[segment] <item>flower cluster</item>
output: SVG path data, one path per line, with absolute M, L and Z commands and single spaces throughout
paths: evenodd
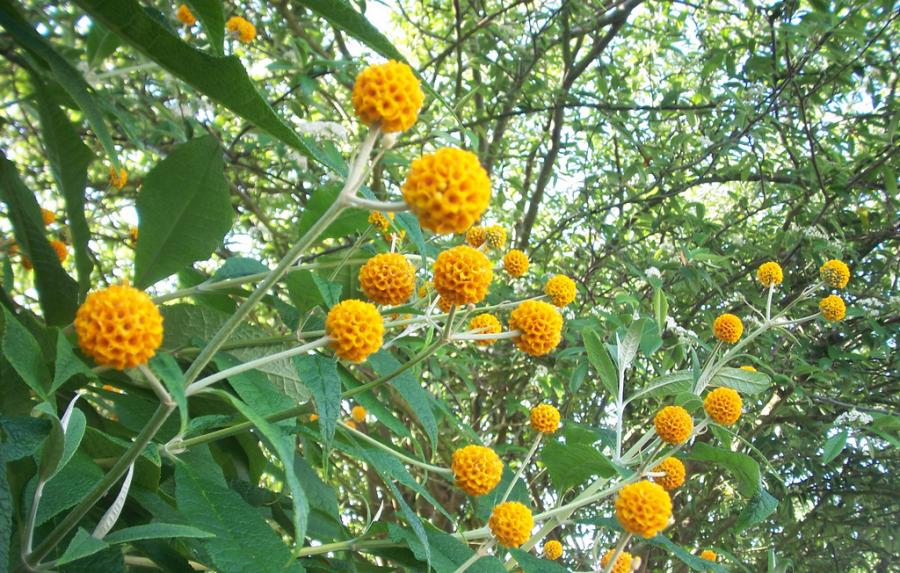
M 435 289 L 444 301 L 453 305 L 474 304 L 484 299 L 487 294 L 489 286 L 493 278 L 493 269 L 489 260 L 482 252 L 463 244 L 440 253 L 435 261 L 433 269 L 434 274 L 433 279 Z
M 769 261 L 759 266 L 757 270 L 757 279 L 762 286 L 769 287 L 776 286 L 781 284 L 783 280 L 783 272 L 781 266 L 776 262 Z
M 562 308 L 574 302 L 577 293 L 575 282 L 565 275 L 555 275 L 547 281 L 544 290 L 545 295 L 549 297 L 552 303 L 556 306 Z
M 512 312 L 509 321 L 509 329 L 519 331 L 519 335 L 514 339 L 517 346 L 523 351 L 533 356 L 541 356 L 547 354 L 557 346 L 561 340 L 563 321 L 558 311 L 551 305 L 542 301 L 526 300 L 519 304 Z
M 516 249 L 511 249 L 506 255 L 503 260 L 504 269 L 513 277 L 521 277 L 527 272 L 529 265 L 529 260 L 527 254 L 520 250 Z
M 849 284 L 850 275 L 849 267 L 843 262 L 839 260 L 833 259 L 824 263 L 820 268 L 820 279 L 832 288 L 843 289 Z
M 740 318 L 732 314 L 725 313 L 717 317 L 713 324 L 713 329 L 715 337 L 721 341 L 730 344 L 736 343 L 740 338 L 743 332 L 743 325 Z
M 109 174 L 108 178 L 109 184 L 119 190 L 123 189 L 127 182 L 128 176 L 127 171 L 123 168 L 117 171 L 116 169 L 111 167 L 109 170 Z
M 186 4 L 181 4 L 178 8 L 176 12 L 176 16 L 179 21 L 184 25 L 188 27 L 193 27 L 196 23 L 196 18 Z
M 457 486 L 471 496 L 479 496 L 487 494 L 495 488 L 500 481 L 503 470 L 503 463 L 494 451 L 486 447 L 475 445 L 470 445 L 457 450 L 453 454 L 451 467 Z
M 226 30 L 234 37 L 242 43 L 250 43 L 256 38 L 256 28 L 252 23 L 240 16 L 231 16 L 226 23 Z
M 534 523 L 531 511 L 525 506 L 518 502 L 506 502 L 495 506 L 489 520 L 488 525 L 491 531 L 501 546 L 509 548 L 519 547 L 529 539 Z
M 352 101 L 356 114 L 365 125 L 372 126 L 377 125 L 386 133 L 406 131 L 414 125 L 424 101 L 424 96 L 418 79 L 407 64 L 392 60 L 383 64 L 370 66 L 361 71 L 356 79 L 352 94 Z
M 711 419 L 720 424 L 725 425 L 731 425 L 735 423 L 741 415 L 742 403 L 740 396 L 734 389 L 725 387 L 719 387 L 710 392 L 704 400 L 704 409 Z
M 838 295 L 830 295 L 819 301 L 819 309 L 825 319 L 829 321 L 839 321 L 844 319 L 846 315 L 846 307 L 844 302 Z
M 549 540 L 544 544 L 543 549 L 543 554 L 546 559 L 553 560 L 557 560 L 562 556 L 563 552 L 563 547 L 561 543 L 557 540 Z
M 615 511 L 617 519 L 625 531 L 648 539 L 653 537 L 660 531 L 666 527 L 672 512 L 672 504 L 668 493 L 658 484 L 644 480 L 639 482 L 627 485 L 621 489 L 615 503 Z
M 666 490 L 673 490 L 683 485 L 686 475 L 686 470 L 684 465 L 678 458 L 672 457 L 668 457 L 658 464 L 653 471 L 665 474 L 657 477 L 653 480 L 658 483 Z
M 541 404 L 532 409 L 530 413 L 530 420 L 531 426 L 534 430 L 543 434 L 552 434 L 559 428 L 560 420 L 560 413 L 554 406 L 547 404 Z
M 629 573 L 632 571 L 633 555 L 626 551 L 622 551 L 616 559 L 614 564 L 610 570 L 610 573 Z M 602 567 L 606 567 L 609 563 L 615 553 L 615 549 L 609 549 L 603 556 L 600 563 Z
M 672 445 L 678 445 L 683 443 L 688 440 L 693 430 L 693 421 L 689 413 L 682 406 L 666 406 L 657 413 L 654 419 L 655 430 L 661 440 Z
M 359 300 L 349 299 L 338 303 L 330 309 L 325 322 L 326 335 L 331 339 L 330 343 L 338 357 L 353 362 L 362 362 L 371 354 L 379 350 L 382 345 L 384 329 L 382 316 L 374 305 Z
M 500 333 L 502 329 L 501 323 L 493 314 L 485 313 L 477 316 L 472 319 L 469 324 L 469 330 L 475 331 L 479 334 L 493 334 Z M 477 345 L 484 346 L 489 346 L 496 343 L 496 339 L 483 339 L 475 341 Z
M 398 305 L 406 302 L 411 298 L 415 289 L 415 269 L 402 254 L 394 253 L 382 253 L 371 258 L 360 268 L 359 275 L 360 288 L 369 298 L 379 304 L 386 305 Z

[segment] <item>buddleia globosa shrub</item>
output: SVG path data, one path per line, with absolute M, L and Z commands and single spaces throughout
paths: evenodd
M 767 374 L 733 367 L 762 333 L 790 329 L 819 318 L 839 322 L 847 311 L 838 294 L 825 295 L 811 314 L 792 319 L 822 288 L 845 289 L 851 274 L 841 261 L 825 262 L 818 280 L 778 311 L 771 302 L 785 275 L 775 261 L 760 266 L 757 279 L 769 298 L 765 309 L 731 309 L 710 324 L 709 349 L 693 370 L 664 373 L 646 386 L 633 387 L 629 380 L 641 334 L 640 322 L 590 353 L 613 374 L 612 445 L 579 445 L 606 469 L 531 500 L 520 488 L 548 469 L 553 476 L 579 469 L 574 445 L 558 438 L 569 423 L 549 395 L 531 409 L 529 419 L 508 429 L 515 449 L 461 422 L 436 424 L 430 391 L 438 391 L 434 378 L 412 376 L 437 353 L 472 353 L 487 362 L 504 343 L 531 362 L 559 351 L 566 325 L 564 317 L 579 292 L 574 280 L 558 273 L 541 279 L 524 250 L 507 250 L 507 229 L 489 222 L 493 182 L 473 151 L 445 146 L 412 157 L 394 201 L 375 199 L 365 186 L 373 167 L 404 132 L 415 126 L 426 98 L 418 78 L 406 63 L 391 60 L 361 70 L 349 96 L 364 133 L 348 163 L 342 186 L 273 268 L 238 273 L 178 290 L 143 291 L 152 280 L 91 285 L 70 318 L 52 331 L 17 305 L 3 311 L 4 375 L 23 382 L 3 386 L 29 403 L 25 412 L 3 418 L 6 525 L 3 547 L 14 570 L 120 570 L 123 566 L 230 571 L 372 570 L 373 563 L 404 570 L 467 571 L 564 567 L 575 546 L 594 545 L 589 569 L 620 572 L 638 570 L 643 545 L 668 533 L 683 509 L 672 494 L 692 482 L 685 465 L 698 437 L 712 428 L 737 435 L 748 406 L 741 394 L 768 382 Z M 360 295 L 335 294 L 333 281 L 342 270 L 353 269 L 350 256 L 324 263 L 300 263 L 333 224 L 353 209 L 367 212 L 368 229 L 357 237 L 353 257 L 365 254 L 350 278 Z M 42 227 L 28 226 L 29 217 L 50 226 L 55 220 L 35 208 L 15 221 L 22 267 L 36 255 L 63 251 L 39 248 Z M 284 285 L 300 299 L 313 287 L 318 308 L 290 327 L 260 307 L 284 308 Z M 405 401 L 436 441 L 429 456 L 392 411 Z M 239 304 L 223 317 L 177 300 L 211 293 L 228 295 Z M 248 19 L 234 15 L 224 24 L 230 41 L 252 43 L 258 31 Z M 653 416 L 625 428 L 626 412 L 634 401 L 664 400 Z M 678 555 L 692 567 L 715 569 L 716 553 L 708 548 L 689 548 Z M 498 282 L 537 286 L 521 300 L 489 298 Z M 381 506 L 360 507 L 354 485 L 371 480 Z M 115 160 L 108 168 L 109 190 L 123 190 L 130 176 Z M 596 541 L 575 528 L 587 511 L 604 527 L 593 529 Z M 706 445 L 696 458 L 716 463 L 732 453 Z M 423 228 L 439 252 L 410 252 Z M 186 29 L 198 23 L 189 6 L 181 5 L 174 14 Z M 37 271 L 41 280 L 56 262 L 44 256 Z M 128 234 L 139 243 L 155 230 L 143 227 Z M 264 336 L 274 324 L 287 336 Z M 444 508 L 440 500 L 466 500 Z M 52 372 L 41 356 L 52 354 Z M 23 293 L 6 292 L 18 303 Z M 3 248 L 12 257 L 14 241 Z

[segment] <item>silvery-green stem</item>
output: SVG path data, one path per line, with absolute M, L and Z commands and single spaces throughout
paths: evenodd
M 486 555 L 493 546 L 495 541 L 493 539 L 483 544 L 468 560 L 467 560 L 454 571 L 454 573 L 462 573 L 468 569 L 477 561 Z
M 389 212 L 401 212 L 406 211 L 410 208 L 404 201 L 390 202 L 372 200 L 356 196 L 350 199 L 349 203 L 351 206 L 372 211 Z
M 505 502 L 511 493 L 515 485 L 521 477 L 526 467 L 530 462 L 542 439 L 544 433 L 538 432 L 528 452 L 521 462 L 514 476 L 510 482 L 504 494 L 497 504 Z
M 768 322 L 771 318 L 771 314 L 772 300 L 775 287 L 774 283 L 769 286 L 767 300 L 765 318 Z
M 420 461 L 405 455 L 391 448 L 360 431 L 342 422 L 338 422 L 338 425 L 352 434 L 355 438 L 360 439 L 374 446 L 408 464 L 441 475 L 448 476 L 452 476 L 452 469 L 431 465 Z

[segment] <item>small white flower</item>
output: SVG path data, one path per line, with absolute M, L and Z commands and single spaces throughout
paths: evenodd
M 657 279 L 661 278 L 661 273 L 658 268 L 654 267 L 648 267 L 650 268 L 646 269 L 645 274 L 648 278 L 657 278 Z
M 865 412 L 861 412 L 855 409 L 842 413 L 835 421 L 835 426 L 863 426 L 873 422 L 873 417 Z

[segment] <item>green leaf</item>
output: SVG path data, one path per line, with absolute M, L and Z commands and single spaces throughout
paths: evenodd
M 630 325 L 623 339 L 619 339 L 617 333 L 617 365 L 620 371 L 627 371 L 631 366 L 636 356 L 641 342 L 644 323 L 644 319 L 639 319 L 633 321 Z
M 298 223 L 296 231 L 297 237 L 303 236 L 321 217 L 337 198 L 341 188 L 336 185 L 327 185 L 314 190 Z M 319 241 L 331 238 L 344 237 L 364 230 L 368 225 L 368 212 L 355 208 L 347 208 L 317 237 Z
M 40 526 L 61 512 L 77 504 L 96 484 L 103 476 L 103 472 L 87 455 L 77 450 L 72 458 L 51 480 L 46 483 L 43 496 L 38 509 L 36 524 Z M 33 499 L 35 480 L 32 480 L 26 489 L 25 499 L 29 500 Z
M 473 555 L 474 551 L 467 545 L 453 536 L 437 530 L 426 524 L 425 531 L 430 549 L 431 559 L 430 564 L 436 573 L 452 573 Z M 388 524 L 389 537 L 396 542 L 406 543 L 417 559 L 423 562 L 427 561 L 425 548 L 420 540 L 416 537 L 415 533 L 392 523 Z M 505 573 L 506 570 L 498 559 L 492 556 L 486 556 L 476 561 L 466 572 L 477 573 Z
M 58 419 L 52 415 L 47 415 L 52 424 L 50 433 L 45 441 L 41 450 L 38 473 L 41 480 L 49 482 L 61 467 L 60 462 L 62 461 L 66 445 L 64 432 Z
M 0 443 L 2 447 L 0 451 L 0 461 L 9 462 L 33 455 L 47 438 L 51 427 L 50 421 L 42 418 L 26 417 L 10 417 L 0 415 Z
M 13 227 L 17 243 L 25 255 L 30 258 L 34 266 L 35 284 L 45 321 L 51 325 L 63 325 L 71 322 L 78 307 L 78 285 L 64 270 L 55 252 L 46 238 L 40 208 L 34 195 L 24 184 L 19 177 L 14 166 L 0 150 L 0 193 L 8 208 L 7 212 Z M 5 10 L 0 0 L 0 15 Z
M 297 0 L 297 3 L 322 16 L 337 28 L 346 32 L 351 36 L 362 42 L 386 58 L 393 59 L 405 62 L 406 58 L 398 51 L 388 39 L 361 14 L 354 9 L 346 0 Z
M 311 271 L 307 270 L 301 270 L 288 273 L 284 280 L 291 303 L 295 306 L 300 314 L 304 314 L 318 305 L 325 304 L 321 294 L 317 287 Z
M 91 235 L 85 215 L 85 189 L 87 182 L 87 168 L 94 158 L 93 153 L 83 142 L 78 132 L 61 108 L 51 100 L 47 86 L 35 75 L 31 76 L 35 87 L 34 94 L 36 98 L 47 156 L 56 185 L 65 200 L 65 209 L 68 226 L 72 239 L 79 284 L 79 299 L 83 299 L 91 287 L 90 278 L 93 267 L 92 256 L 89 246 Z
M 667 298 L 662 288 L 655 288 L 654 293 L 653 304 L 654 314 L 659 331 L 662 332 L 665 328 L 668 309 L 668 303 Z
M 45 38 L 38 33 L 18 12 L 8 0 L 0 0 L 0 23 L 15 39 L 21 45 L 46 63 L 57 81 L 80 108 L 106 152 L 112 164 L 117 168 L 119 167 L 115 146 L 104 119 L 87 83 L 77 69 L 58 53 Z
M 319 417 L 318 423 L 324 447 L 327 451 L 330 447 L 334 437 L 337 419 L 340 415 L 341 395 L 341 382 L 335 361 L 319 354 L 314 354 L 295 356 L 293 361 L 300 378 L 312 393 L 316 406 L 316 410 Z
M 261 371 L 249 370 L 229 377 L 228 382 L 242 400 L 260 414 L 266 416 L 291 408 L 295 405 L 294 401 L 284 394 L 280 393 Z M 215 364 L 221 370 L 237 366 L 242 362 L 230 354 L 220 353 L 215 356 Z
M 78 560 L 98 552 L 108 547 L 108 544 L 102 540 L 94 538 L 84 528 L 78 528 L 75 535 L 67 547 L 63 555 L 54 564 L 60 566 Z
M 186 538 L 206 538 L 213 537 L 213 534 L 188 525 L 161 523 L 150 523 L 124 528 L 110 533 L 104 539 L 108 544 L 123 543 L 129 543 L 135 541 L 151 539 Z
M 78 5 L 146 56 L 199 91 L 283 142 L 300 151 L 309 157 L 341 173 L 345 172 L 308 138 L 298 136 L 283 119 L 278 116 L 256 88 L 237 56 L 216 57 L 205 53 L 184 42 L 171 30 L 145 11 L 136 0 L 119 0 L 112 2 L 105 0 L 77 0 Z
M 86 416 L 77 408 L 73 408 L 70 415 L 65 429 L 64 438 L 64 446 L 61 458 L 55 473 L 64 468 L 74 455 L 80 445 L 86 430 Z
M 734 527 L 735 532 L 739 533 L 746 529 L 763 521 L 776 510 L 779 502 L 764 489 L 760 489 L 749 501 L 738 517 Z
M 105 433 L 93 427 L 88 427 L 85 433 L 82 450 L 94 459 L 110 459 L 120 457 L 132 443 Z M 135 469 L 133 481 L 134 486 L 140 487 L 148 490 L 155 491 L 159 484 L 161 468 L 161 461 L 156 445 L 151 444 L 141 452 L 135 462 Z
M 313 272 L 312 278 L 320 294 L 323 301 L 327 308 L 331 308 L 340 301 L 342 289 L 342 285 L 337 283 L 331 282 L 322 278 L 317 274 Z
M 739 368 L 722 368 L 712 379 L 710 383 L 713 386 L 719 386 L 731 388 L 743 394 L 748 394 L 753 395 L 758 394 L 768 389 L 771 383 L 771 379 L 767 374 L 760 372 L 754 372 L 743 370 Z
M 140 220 L 139 231 L 140 240 L 135 257 L 135 284 L 144 288 L 174 273 L 193 262 L 205 259 L 215 250 L 231 227 L 234 214 L 230 201 L 228 184 L 225 178 L 223 152 L 216 139 L 211 136 L 203 136 L 180 145 L 146 175 L 136 205 Z
M 410 406 L 410 411 L 414 413 L 421 423 L 433 446 L 437 446 L 438 429 L 433 407 L 432 398 L 427 389 L 423 388 L 419 381 L 410 369 L 392 379 L 391 383 Z M 369 356 L 368 360 L 378 375 L 383 376 L 389 375 L 400 369 L 403 365 L 387 351 L 382 350 Z
M 594 367 L 604 388 L 609 392 L 611 396 L 617 396 L 618 386 L 617 369 L 599 335 L 595 330 L 586 327 L 582 332 L 582 336 L 585 348 L 587 352 L 589 360 Z
M 548 441 L 542 446 L 541 460 L 547 468 L 551 480 L 556 488 L 561 491 L 579 485 L 592 476 L 611 477 L 616 474 L 614 466 L 593 446 L 581 443 L 569 444 L 563 444 L 557 441 Z
M 207 37 L 214 52 L 218 55 L 224 55 L 225 19 L 224 15 L 223 4 L 221 0 L 186 0 L 186 3 L 202 24 Z
M 49 396 L 48 391 L 51 379 L 47 364 L 37 340 L 32 335 L 6 308 L 2 307 L 3 330 L 2 335 L 2 347 L 3 353 L 13 368 L 32 390 L 39 396 L 45 399 Z
M 87 37 L 86 58 L 89 67 L 94 68 L 106 58 L 114 53 L 121 43 L 116 35 L 111 33 L 104 27 L 93 21 Z
M 832 461 L 842 452 L 846 445 L 849 435 L 849 431 L 845 428 L 844 430 L 833 436 L 827 439 L 824 445 L 824 450 L 822 456 L 822 463 L 826 465 Z
M 720 465 L 729 471 L 738 482 L 738 491 L 745 497 L 753 497 L 761 490 L 761 475 L 758 463 L 748 455 L 714 447 L 702 442 L 696 442 L 688 459 L 697 461 L 710 462 Z
M 197 540 L 209 557 L 212 565 L 217 569 L 231 573 L 250 573 L 288 571 L 292 573 L 299 573 L 303 571 L 299 564 L 291 563 L 291 555 L 288 548 L 259 512 L 245 502 L 239 494 L 228 488 L 220 469 L 213 460 L 206 446 L 193 448 L 181 456 L 175 467 L 175 495 L 178 511 L 191 518 L 192 525 L 213 534 L 213 538 Z
M 77 375 L 82 375 L 90 379 L 95 379 L 96 375 L 91 370 L 81 359 L 77 357 L 71 345 L 66 337 L 61 332 L 57 334 L 57 347 L 53 380 L 48 394 L 51 395 L 71 378 Z
M 156 373 L 166 389 L 176 404 L 178 408 L 180 419 L 180 434 L 186 431 L 188 423 L 188 404 L 185 392 L 184 376 L 182 371 L 174 357 L 168 354 L 157 354 L 149 361 L 149 367 Z
M 546 559 L 540 558 L 520 549 L 510 549 L 510 553 L 519 565 L 524 573 L 565 573 L 570 570 L 559 564 Z
M 691 388 L 693 380 L 693 373 L 689 371 L 678 371 L 652 380 L 650 384 L 640 390 L 627 400 L 627 403 L 641 396 L 647 396 L 655 398 L 660 398 L 684 392 L 689 392 Z
M 244 257 L 232 257 L 227 259 L 223 265 L 214 273 L 209 282 L 216 282 L 232 278 L 247 276 L 264 272 L 268 272 L 270 269 L 260 262 L 255 259 Z

